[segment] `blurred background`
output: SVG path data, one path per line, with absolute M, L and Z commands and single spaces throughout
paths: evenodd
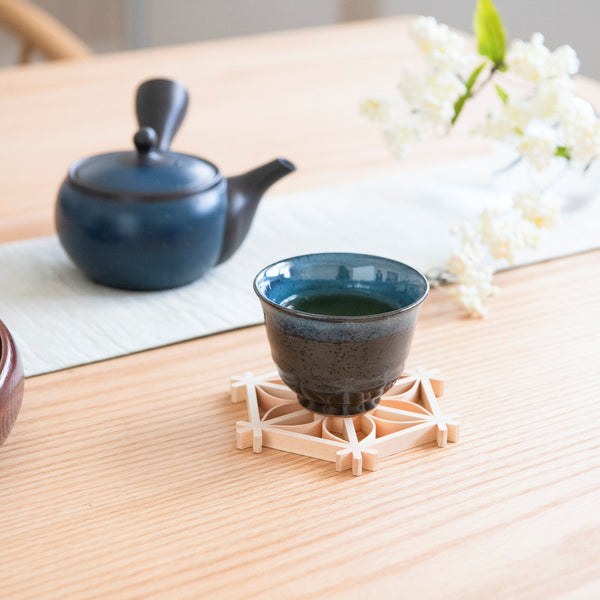
M 422 14 L 435 16 L 438 20 L 469 32 L 475 0 L 186 0 L 36 0 L 32 2 L 63 23 L 96 53 L 102 53 L 304 27 L 324 25 L 391 15 Z M 600 79 L 600 54 L 598 50 L 597 31 L 600 20 L 600 1 L 589 0 L 496 0 L 496 5 L 506 25 L 510 38 L 528 39 L 535 30 L 543 32 L 550 47 L 568 43 L 576 49 L 581 61 L 581 73 Z M 19 63 L 20 45 L 16 38 L 0 26 L 0 67 Z

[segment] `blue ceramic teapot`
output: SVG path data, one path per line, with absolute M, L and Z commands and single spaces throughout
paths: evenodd
M 153 79 L 141 84 L 137 91 L 136 108 L 140 128 L 134 136 L 135 150 L 97 155 L 76 162 L 71 166 L 58 194 L 55 217 L 59 239 L 70 258 L 94 281 L 113 287 L 138 290 L 160 290 L 184 285 L 200 277 L 211 268 L 231 257 L 246 237 L 262 194 L 280 178 L 295 170 L 294 165 L 285 159 L 277 159 L 242 175 L 225 179 L 215 165 L 203 158 L 169 151 L 170 143 L 183 119 L 188 103 L 188 93 L 181 83 L 164 79 Z

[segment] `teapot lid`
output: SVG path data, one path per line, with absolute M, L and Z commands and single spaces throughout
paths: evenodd
M 96 155 L 76 162 L 69 168 L 69 181 L 84 192 L 124 201 L 163 201 L 201 192 L 215 186 L 222 178 L 218 168 L 212 163 L 196 156 L 171 152 L 169 145 L 184 117 L 188 102 L 187 90 L 181 83 L 164 79 L 152 79 L 140 85 L 136 97 L 136 109 L 140 128 L 134 136 L 136 150 Z
M 71 183 L 85 192 L 109 198 L 124 200 L 151 201 L 172 199 L 201 192 L 215 186 L 221 179 L 221 175 L 217 167 L 209 161 L 190 155 L 172 152 L 162 152 L 154 150 L 142 151 L 137 143 L 137 151 L 115 152 L 93 156 L 76 162 L 69 168 L 69 179 Z M 135 136 L 136 141 L 140 136 L 141 129 Z

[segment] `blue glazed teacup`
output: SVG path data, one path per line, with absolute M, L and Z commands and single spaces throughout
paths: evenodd
M 255 277 L 254 288 L 262 303 L 267 333 L 273 359 L 285 384 L 295 391 L 302 406 L 317 413 L 333 415 L 353 415 L 371 410 L 376 407 L 382 394 L 392 387 L 403 371 L 416 324 L 418 307 L 428 294 L 429 286 L 425 277 L 417 270 L 403 263 L 376 256 L 348 253 L 321 253 L 290 258 L 266 267 Z

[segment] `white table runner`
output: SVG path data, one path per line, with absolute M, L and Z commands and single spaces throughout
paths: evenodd
M 261 307 L 251 288 L 254 275 L 265 265 L 288 256 L 321 251 L 350 251 L 377 254 L 401 260 L 425 271 L 443 265 L 457 242 L 449 234 L 449 226 L 476 215 L 485 207 L 499 206 L 506 201 L 497 195 L 512 182 L 494 179 L 491 174 L 499 166 L 498 157 L 488 157 L 439 165 L 434 168 L 396 172 L 343 185 L 264 198 L 249 236 L 239 252 L 227 263 L 214 269 L 203 279 L 182 288 L 160 292 L 124 292 L 90 283 L 68 260 L 55 236 L 0 245 L 0 317 L 12 332 L 23 358 L 27 376 L 35 375 L 262 322 Z M 539 249 L 523 255 L 523 263 L 577 252 L 600 245 L 600 198 L 566 210 L 559 229 L 546 233 Z M 591 174 L 589 183 L 598 183 L 598 176 Z

